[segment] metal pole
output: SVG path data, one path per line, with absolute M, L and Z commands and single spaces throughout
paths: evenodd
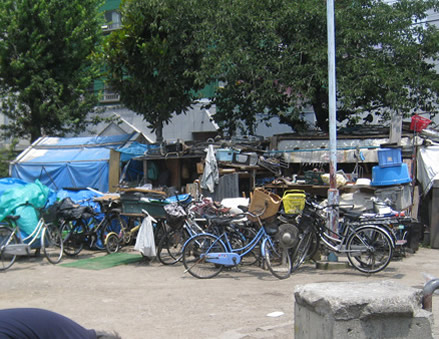
M 338 204 L 338 191 L 336 182 L 337 162 L 337 146 L 336 123 L 336 68 L 335 45 L 335 25 L 334 4 L 334 0 L 327 0 L 327 29 L 328 51 L 328 75 L 329 85 L 328 90 L 329 100 L 329 146 L 330 156 L 329 161 L 330 187 L 328 191 L 328 201 L 329 205 L 334 205 Z M 336 231 L 338 227 L 338 209 L 329 208 L 329 216 L 328 220 L 330 229 Z

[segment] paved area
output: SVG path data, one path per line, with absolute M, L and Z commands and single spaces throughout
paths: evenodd
M 38 307 L 53 310 L 71 318 L 88 328 L 117 331 L 124 339 L 165 338 L 293 338 L 294 328 L 294 290 L 297 285 L 317 282 L 394 280 L 403 285 L 423 289 L 425 273 L 439 278 L 439 250 L 420 248 L 418 252 L 401 260 L 393 261 L 385 271 L 369 276 L 351 269 L 327 270 L 316 269 L 314 265 L 308 265 L 286 280 L 277 280 L 269 272 L 257 267 L 243 267 L 239 271 L 233 270 L 223 272 L 216 278 L 208 280 L 198 280 L 185 273 L 182 265 L 164 266 L 157 262 L 147 264 L 143 262 L 125 265 L 97 271 L 51 265 L 42 257 L 22 258 L 9 270 L 0 274 L 0 308 L 19 307 Z M 439 320 L 439 294 L 433 298 L 433 313 Z M 101 252 L 88 252 L 80 253 L 80 258 L 105 255 Z M 434 332 L 439 335 L 439 327 L 435 326 Z M 77 259 L 64 259 L 65 263 Z

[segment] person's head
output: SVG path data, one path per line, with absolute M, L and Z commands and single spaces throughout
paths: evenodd
M 99 339 L 121 339 L 121 337 L 115 332 L 111 333 L 103 331 L 95 331 L 96 333 L 96 338 Z

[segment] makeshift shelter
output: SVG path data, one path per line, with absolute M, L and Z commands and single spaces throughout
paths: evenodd
M 125 153 L 128 147 L 137 139 L 138 133 L 122 135 L 72 138 L 42 137 L 37 140 L 17 157 L 10 165 L 10 176 L 28 182 L 32 182 L 38 179 L 45 185 L 56 191 L 65 188 L 80 188 L 89 187 L 104 192 L 114 191 L 119 183 L 121 153 L 116 150 L 122 147 Z M 131 156 L 140 155 L 135 152 Z M 137 150 L 138 145 L 134 144 Z
M 427 206 L 426 210 L 428 211 L 427 215 L 430 235 L 430 246 L 433 248 L 439 248 L 439 145 L 433 145 L 435 146 L 421 147 L 417 154 L 417 178 L 422 188 L 423 201 Z

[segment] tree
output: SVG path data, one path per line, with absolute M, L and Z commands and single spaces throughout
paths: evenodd
M 9 166 L 11 161 L 15 159 L 18 154 L 14 151 L 18 141 L 17 139 L 14 139 L 9 146 L 4 148 L 0 148 L 0 178 L 9 177 Z
M 200 65 L 203 53 L 194 36 L 203 15 L 200 1 L 192 0 L 126 0 L 121 3 L 122 29 L 116 31 L 111 34 L 105 47 L 105 54 L 108 70 L 107 75 L 110 86 L 120 94 L 120 100 L 125 106 L 143 116 L 146 121 L 156 134 L 158 143 L 162 141 L 162 131 L 164 123 L 168 123 L 174 113 L 179 114 L 187 111 L 197 98 L 195 92 L 203 87 L 203 83 L 196 80 L 195 75 Z
M 203 71 L 219 79 L 225 85 L 218 90 L 213 101 L 217 106 L 216 121 L 224 126 L 235 126 L 237 121 L 243 121 L 251 130 L 254 125 L 256 113 L 267 113 L 295 126 L 300 119 L 299 114 L 307 106 L 312 106 L 316 115 L 318 127 L 326 132 L 328 127 L 328 75 L 326 9 L 324 1 L 309 1 L 262 0 L 257 2 L 246 0 L 235 0 L 231 2 L 213 2 L 215 16 L 208 22 L 208 43 L 215 45 L 206 55 Z M 436 27 L 425 22 L 427 12 L 438 8 L 438 0 L 403 0 L 392 2 L 369 0 L 341 0 L 335 2 L 337 98 L 337 119 L 355 121 L 360 113 L 369 112 L 381 117 L 385 120 L 395 113 L 408 115 L 414 111 L 436 113 L 438 109 L 439 77 L 434 67 L 439 57 L 439 34 Z
M 9 117 L 9 124 L 1 127 L 5 135 L 28 137 L 33 141 L 43 134 L 62 135 L 66 132 L 79 132 L 89 122 L 86 118 L 87 113 L 91 111 L 97 102 L 97 98 L 91 89 L 95 78 L 99 76 L 99 69 L 93 64 L 92 57 L 102 35 L 101 27 L 100 0 L 1 0 L 0 5 L 0 112 Z

